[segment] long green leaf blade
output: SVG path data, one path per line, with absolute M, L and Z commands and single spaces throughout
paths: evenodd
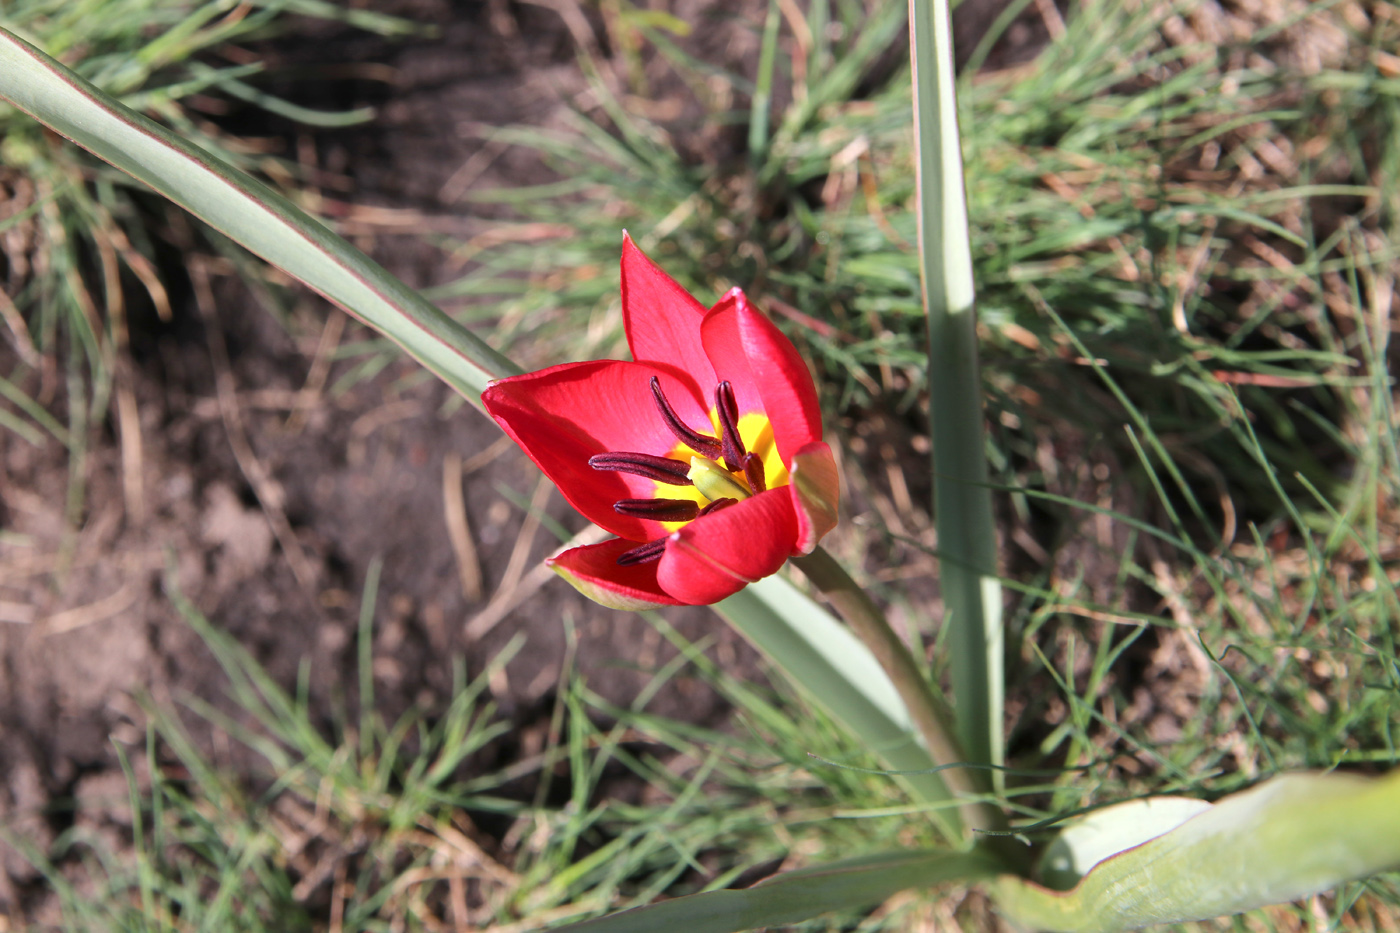
M 662 930 L 675 930 L 690 933 L 732 933 L 767 926 L 797 922 L 834 910 L 859 908 L 876 904 L 901 890 L 955 881 L 973 881 L 995 876 L 1000 862 L 978 850 L 965 852 L 933 851 L 879 854 L 786 873 L 747 889 L 714 891 L 682 897 L 561 928 L 560 933 L 646 933 Z
M 1107 933 L 1159 923 L 1206 919 L 1309 896 L 1343 882 L 1400 867 L 1400 774 L 1399 770 L 1380 780 L 1340 774 L 1298 774 L 1281 776 L 1219 802 L 1166 833 L 1099 862 L 1069 891 L 1053 891 L 1012 876 L 1000 876 L 993 886 L 997 905 L 1016 922 L 1031 928 L 1068 933 Z
M 265 185 L 217 159 L 132 110 L 10 32 L 0 28 L 0 97 L 104 160 L 146 184 L 277 267 L 300 280 L 389 337 L 475 404 L 490 379 L 520 372 L 519 368 L 343 239 Z
M 928 321 L 930 410 L 936 522 L 940 555 L 940 582 L 948 626 L 955 714 L 961 746 L 972 761 L 1000 765 L 1003 754 L 1003 681 L 1001 593 L 996 571 L 996 540 L 983 440 L 981 387 L 978 369 L 974 285 L 957 114 L 947 0 L 910 0 L 910 35 L 913 70 L 919 203 L 918 222 L 922 280 Z

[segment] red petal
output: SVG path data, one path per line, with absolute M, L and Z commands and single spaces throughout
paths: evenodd
M 661 537 L 668 530 L 658 522 L 616 514 L 612 505 L 619 499 L 653 497 L 657 487 L 650 479 L 623 473 L 593 470 L 587 463 L 590 456 L 606 452 L 636 452 L 666 456 L 677 443 L 656 409 L 649 380 L 657 375 L 679 417 L 694 426 L 708 426 L 707 406 L 703 409 L 686 382 L 671 370 L 650 364 L 610 361 L 565 364 L 492 383 L 482 395 L 484 407 L 556 485 L 571 504 L 587 518 L 614 534 L 639 542 Z
M 624 567 L 617 564 L 617 558 L 626 551 L 637 546 L 637 542 L 620 538 L 598 544 L 570 549 L 546 561 L 547 565 L 587 597 L 611 608 L 635 611 L 682 603 L 662 591 L 657 582 L 657 562 Z
M 785 463 L 810 442 L 820 440 L 822 436 L 821 412 L 815 384 L 804 360 L 792 342 L 763 314 L 745 302 L 739 309 L 739 327 L 745 350 L 770 420 L 773 424 L 776 444 Z
M 705 348 L 720 378 L 729 380 L 734 386 L 741 413 L 763 411 L 773 425 L 774 438 L 781 458 L 785 464 L 805 445 L 821 438 L 822 432 L 819 403 L 814 383 L 804 361 L 792 343 L 759 311 L 750 305 L 740 290 L 734 288 L 707 315 L 701 329 Z
M 821 538 L 837 524 L 839 500 L 839 474 L 830 448 L 825 442 L 815 442 L 800 448 L 789 463 L 791 496 L 797 522 L 796 551 L 801 554 L 811 553 Z
M 699 329 L 707 309 L 643 253 L 625 233 L 621 262 L 621 296 L 624 326 L 634 360 L 668 364 L 688 375 L 693 382 L 691 392 L 709 393 L 716 381 L 713 370 L 699 339 Z
M 685 604 L 710 604 L 731 595 L 748 584 L 776 572 L 793 553 L 797 530 L 797 519 L 793 511 L 791 494 L 781 488 L 765 492 L 692 521 L 671 536 L 656 573 L 662 590 Z
M 741 289 L 733 288 L 706 314 L 700 332 L 704 349 L 719 380 L 727 380 L 733 386 L 740 415 L 764 411 L 763 401 L 744 346 L 739 326 L 739 309 L 748 305 Z M 713 405 L 713 398 L 706 398 Z

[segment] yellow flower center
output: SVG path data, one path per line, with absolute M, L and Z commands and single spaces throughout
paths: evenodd
M 774 442 L 771 422 L 766 415 L 759 413 L 747 413 L 738 418 L 737 428 L 745 449 L 759 457 L 768 489 L 789 485 L 789 475 Z M 678 486 L 654 481 L 656 498 L 691 500 L 702 508 L 711 501 L 695 486 Z M 679 442 L 665 456 L 683 462 L 689 462 L 696 454 L 687 444 Z M 731 473 L 732 480 L 752 495 L 752 490 L 742 469 Z M 716 435 L 720 435 L 720 419 L 717 409 L 711 408 L 710 419 Z M 675 531 L 689 522 L 661 522 L 668 532 Z

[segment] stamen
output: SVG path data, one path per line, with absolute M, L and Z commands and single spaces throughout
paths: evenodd
M 617 558 L 616 563 L 620 566 L 633 566 L 658 560 L 664 555 L 667 538 L 663 537 L 624 552 Z
M 670 405 L 664 394 L 657 377 L 652 377 L 650 382 L 652 393 L 659 411 L 670 429 L 679 440 L 689 446 L 699 454 L 710 459 L 716 459 L 722 454 L 722 445 L 717 439 L 700 434 L 683 423 Z
M 744 455 L 742 459 L 744 474 L 754 494 L 766 491 L 766 478 L 761 458 L 754 453 L 750 452 Z
M 733 387 L 729 381 L 723 381 L 716 387 L 715 396 L 716 406 L 721 426 L 722 450 L 726 468 L 733 472 L 743 469 L 743 461 L 746 451 L 737 427 L 738 409 Z
M 641 476 L 657 482 L 673 485 L 694 485 L 687 475 L 690 468 L 688 463 L 664 457 L 632 452 L 615 452 L 595 455 L 589 458 L 588 464 L 596 470 L 622 472 Z
M 664 498 L 651 498 L 649 499 L 625 499 L 615 502 L 614 509 L 617 513 L 627 516 L 650 519 L 663 522 L 685 522 L 696 518 L 699 513 L 699 505 L 693 500 L 668 499 Z
M 732 498 L 721 498 L 713 501 L 700 509 L 697 517 L 701 517 L 731 505 L 737 504 L 739 500 Z

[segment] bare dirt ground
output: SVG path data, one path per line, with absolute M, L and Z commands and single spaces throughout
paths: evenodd
M 223 260 L 189 257 L 183 272 L 173 263 L 174 321 L 134 307 L 131 352 L 117 381 L 112 417 L 89 432 L 79 521 L 68 522 L 68 452 L 53 437 L 38 446 L 0 430 L 0 825 L 41 849 L 67 828 L 121 829 L 125 783 L 115 749 L 121 746 L 141 771 L 146 719 L 137 697 L 172 706 L 191 694 L 228 706 L 216 663 L 168 598 L 175 586 L 215 624 L 234 635 L 285 685 L 310 661 L 312 702 L 322 710 L 355 692 L 355 621 L 370 565 L 383 561 L 373 638 L 376 698 L 391 718 L 410 706 L 438 710 L 449 702 L 454 658 L 478 673 L 513 637 L 524 636 L 524 647 L 492 684 L 493 697 L 517 728 L 491 750 L 502 762 L 519 753 L 520 736 L 545 717 L 564 662 L 566 621 L 579 630 L 577 665 L 604 696 L 625 703 L 672 649 L 638 616 L 599 609 L 535 568 L 557 542 L 500 493 L 503 486 L 574 530 L 582 523 L 488 420 L 403 360 L 337 394 L 329 390 L 352 364 L 332 361 L 333 351 L 368 334 L 315 296 L 298 293 L 287 326 L 275 320 Z M 438 26 L 438 35 L 393 42 L 323 27 L 262 51 L 277 62 L 317 67 L 356 62 L 355 77 L 282 88 L 286 96 L 310 106 L 378 105 L 380 117 L 367 127 L 312 134 L 244 113 L 226 117 L 232 130 L 245 120 L 299 155 L 341 229 L 414 286 L 444 278 L 440 254 L 410 235 L 426 228 L 469 235 L 485 222 L 459 206 L 462 179 L 487 188 L 541 180 L 542 166 L 513 158 L 471 168 L 479 127 L 521 122 L 547 125 L 584 87 L 574 56 L 579 25 L 541 6 L 421 0 L 395 11 Z M 18 851 L 0 841 L 0 917 L 23 923 L 45 900 L 41 876 Z M 704 609 L 673 616 L 684 635 L 718 637 L 713 651 L 731 669 L 759 671 L 753 652 Z M 723 719 L 726 708 L 707 688 L 681 677 L 652 706 L 658 712 L 705 723 Z M 749 29 L 709 34 L 710 53 L 741 61 Z M 60 377 L 20 387 L 62 412 L 66 393 Z M 213 747 L 226 765 L 245 767 L 228 749 Z M 9 346 L 0 343 L 0 369 L 13 371 Z

